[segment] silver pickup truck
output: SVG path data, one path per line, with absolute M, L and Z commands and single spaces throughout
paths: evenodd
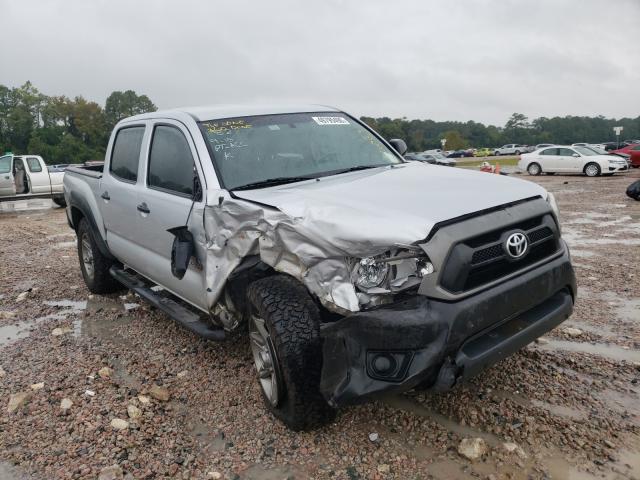
M 50 198 L 58 205 L 64 207 L 63 183 L 64 171 L 49 171 L 41 156 L 33 155 L 18 155 L 8 154 L 0 157 L 0 202 L 34 198 Z
M 402 140 L 385 140 L 352 115 L 325 106 L 310 105 L 291 107 L 227 107 L 183 109 L 138 115 L 119 122 L 111 135 L 104 166 L 68 168 L 64 181 L 69 224 L 77 233 L 80 268 L 90 292 L 107 293 L 126 286 L 193 332 L 213 341 L 246 332 L 266 406 L 291 429 L 309 429 L 332 419 L 338 407 L 388 392 L 400 392 L 415 388 L 447 390 L 516 351 L 565 320 L 572 312 L 577 287 L 567 246 L 561 237 L 556 204 L 552 195 L 534 183 L 513 178 L 402 160 L 407 147 Z

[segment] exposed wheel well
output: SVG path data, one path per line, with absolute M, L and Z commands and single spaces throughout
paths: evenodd
M 71 207 L 71 219 L 73 226 L 74 230 L 77 230 L 79 224 L 82 218 L 84 218 L 84 215 L 81 210 L 76 207 Z

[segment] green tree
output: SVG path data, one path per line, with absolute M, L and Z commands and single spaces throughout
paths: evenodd
M 112 92 L 107 99 L 105 105 L 105 114 L 107 125 L 110 129 L 119 121 L 127 117 L 157 110 L 157 108 L 149 98 L 145 95 L 137 95 L 133 90 L 128 90 L 124 92 L 118 91 Z
M 462 137 L 461 133 L 456 130 L 449 130 L 443 134 L 443 138 L 446 139 L 445 149 L 449 150 L 457 150 L 465 148 L 467 144 L 466 140 Z

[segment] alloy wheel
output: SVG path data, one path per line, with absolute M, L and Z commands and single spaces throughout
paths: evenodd
M 89 235 L 86 231 L 81 238 L 81 246 L 82 260 L 85 272 L 87 276 L 92 280 L 94 276 L 94 258 L 91 244 Z
M 278 363 L 273 344 L 264 320 L 255 314 L 252 314 L 250 318 L 250 328 L 249 335 L 251 344 L 251 348 L 260 384 L 266 398 L 274 407 L 279 404 L 281 397 L 281 383 Z

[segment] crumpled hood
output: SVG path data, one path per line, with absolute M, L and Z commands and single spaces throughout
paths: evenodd
M 534 183 L 505 176 L 456 168 L 436 166 L 411 161 L 393 168 L 385 167 L 322 178 L 318 181 L 309 181 L 255 190 L 234 192 L 235 197 L 275 207 L 294 220 L 312 229 L 325 241 L 348 251 L 350 242 L 372 247 L 389 246 L 399 243 L 409 244 L 426 238 L 435 224 L 471 213 L 523 199 L 537 196 L 546 197 L 546 190 Z

